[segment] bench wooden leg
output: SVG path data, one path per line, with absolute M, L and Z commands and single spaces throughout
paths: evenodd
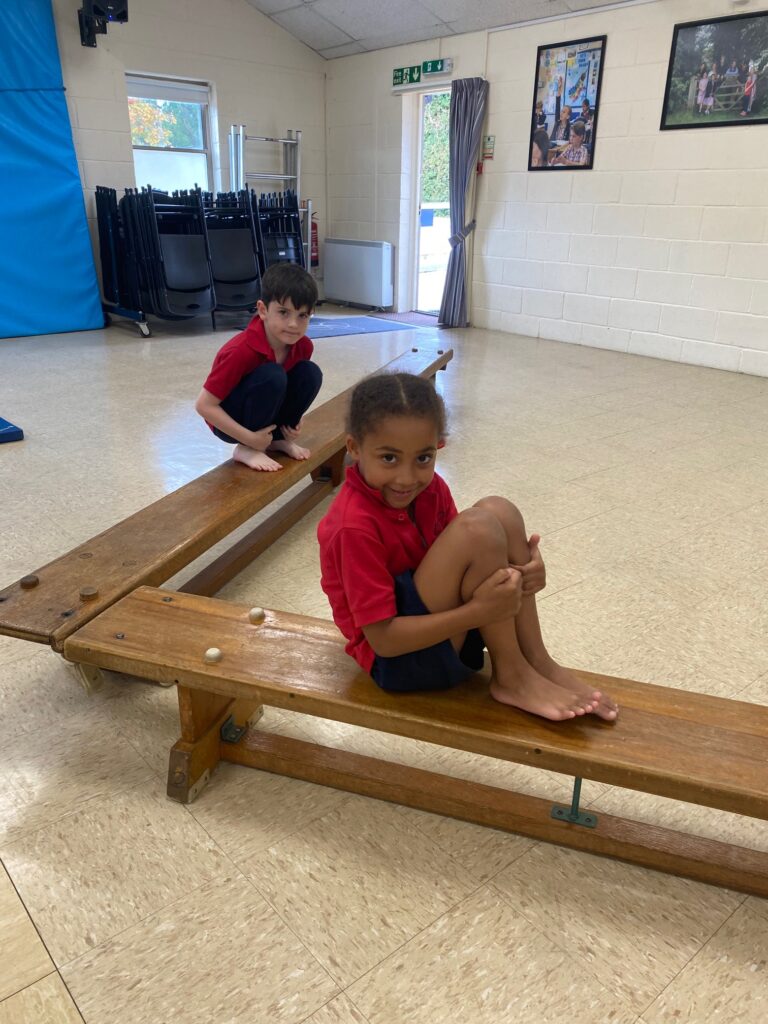
M 346 450 L 345 448 L 337 452 L 323 465 L 312 471 L 311 475 L 313 480 L 329 480 L 334 488 L 338 486 L 343 482 L 345 466 Z
M 594 826 L 588 828 L 552 817 L 553 803 L 543 799 L 269 733 L 250 732 L 245 740 L 221 750 L 224 760 L 464 820 L 685 877 L 767 898 L 768 894 L 768 854 L 656 826 L 629 820 L 598 812 Z
M 221 728 L 231 716 L 239 723 L 256 720 L 262 710 L 258 701 L 244 701 L 178 686 L 178 694 L 181 729 L 181 737 L 170 751 L 167 796 L 184 804 L 191 803 L 206 785 L 213 771 L 221 759 Z

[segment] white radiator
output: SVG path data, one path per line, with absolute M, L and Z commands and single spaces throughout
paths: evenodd
M 383 308 L 393 306 L 393 246 L 387 242 L 330 238 L 326 238 L 324 244 L 324 293 L 327 300 L 345 302 L 357 305 Z

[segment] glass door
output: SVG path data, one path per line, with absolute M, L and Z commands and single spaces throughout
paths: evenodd
M 421 97 L 419 163 L 418 249 L 416 301 L 416 311 L 436 315 L 441 303 L 450 249 L 448 240 L 450 235 L 449 170 L 449 117 L 450 93 L 446 91 L 426 94 Z

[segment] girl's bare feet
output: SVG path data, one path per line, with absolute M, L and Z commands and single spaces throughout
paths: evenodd
M 502 679 L 493 674 L 490 681 L 490 691 L 493 698 L 499 702 L 511 705 L 553 721 L 561 721 L 590 713 L 594 708 L 596 702 L 583 696 L 567 691 L 557 684 L 544 677 L 528 666 L 526 670 L 506 676 Z
M 282 469 L 281 464 L 271 458 L 264 452 L 249 448 L 242 444 L 238 444 L 235 448 L 232 456 L 234 461 L 240 462 L 255 470 L 266 471 L 276 471 Z
M 273 440 L 269 446 L 268 451 L 278 451 L 287 455 L 291 458 L 297 460 L 305 460 L 311 455 L 310 450 L 302 447 L 291 441 L 285 440 Z
M 618 716 L 619 709 L 615 702 L 607 695 L 586 685 L 577 675 L 549 658 L 546 663 L 537 663 L 535 667 L 541 674 L 567 691 L 583 698 L 591 699 L 594 704 L 593 713 L 607 721 L 615 721 Z

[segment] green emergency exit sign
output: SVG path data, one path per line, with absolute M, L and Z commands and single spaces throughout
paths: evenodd
M 397 86 L 421 82 L 422 65 L 416 65 L 414 66 L 397 68 L 393 70 L 393 86 Z
M 435 74 L 440 73 L 446 70 L 445 65 L 445 59 L 441 58 L 423 62 L 422 67 L 422 72 L 425 74 Z

